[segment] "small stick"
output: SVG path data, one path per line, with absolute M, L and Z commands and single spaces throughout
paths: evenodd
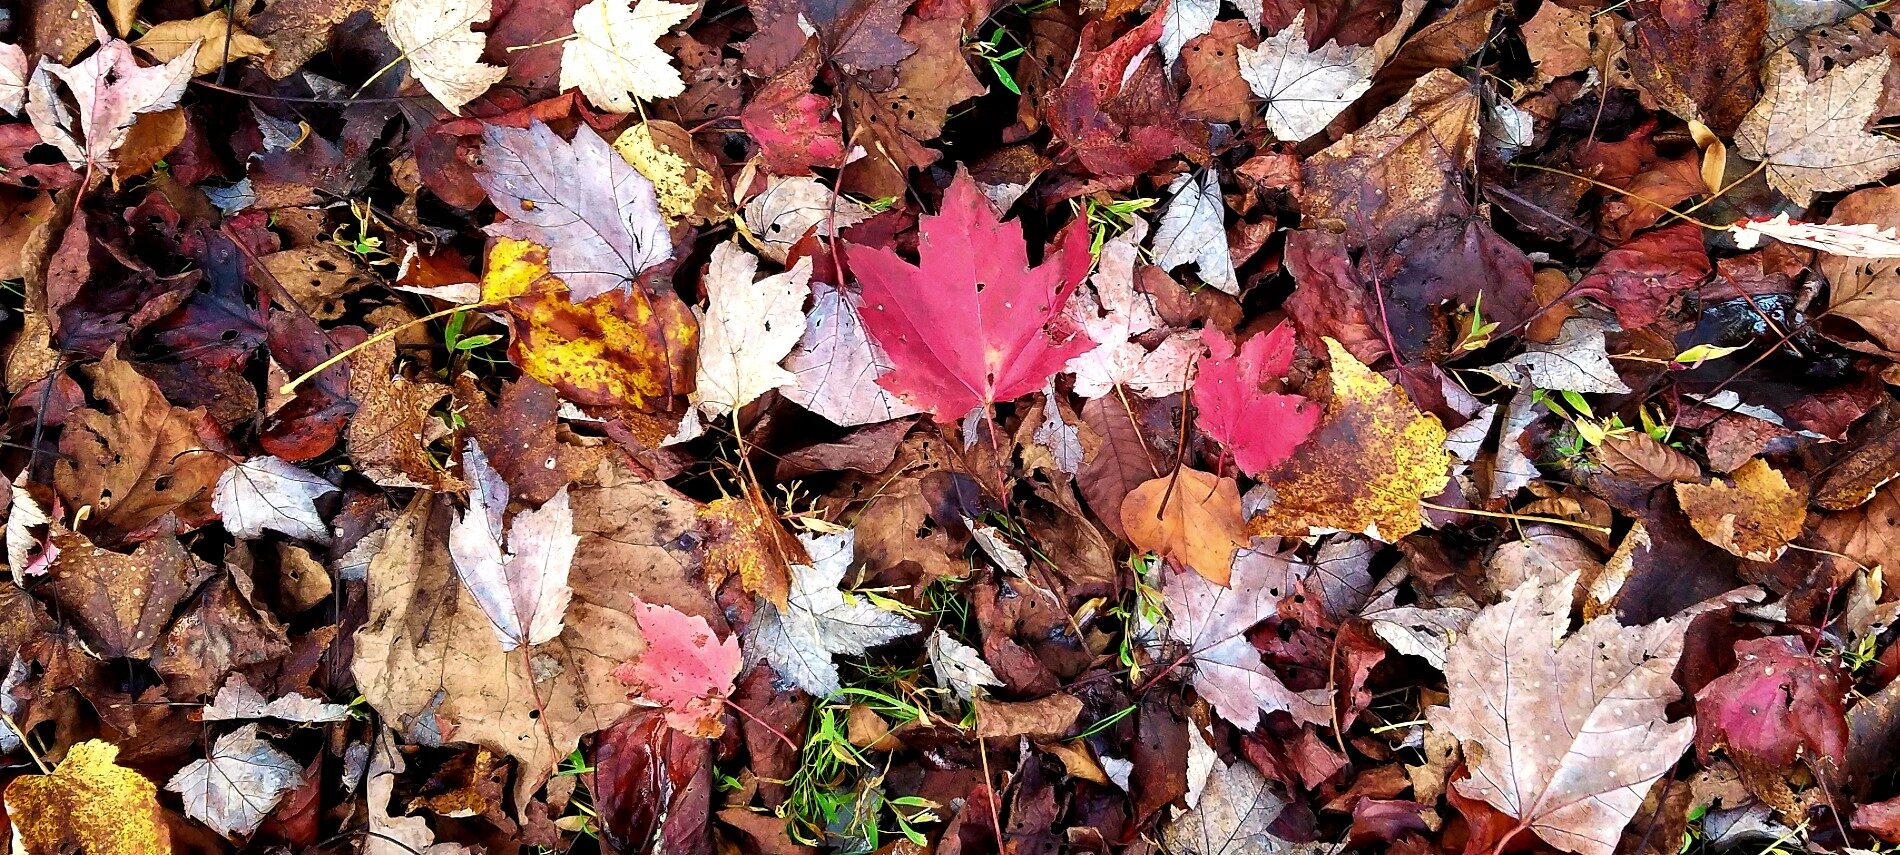
M 362 342 L 334 355 L 280 387 L 279 394 L 292 394 L 300 385 L 362 349 L 392 337 L 409 328 L 443 317 L 461 312 L 499 305 L 509 299 L 497 297 L 475 303 L 453 306 L 381 331 L 367 338 Z

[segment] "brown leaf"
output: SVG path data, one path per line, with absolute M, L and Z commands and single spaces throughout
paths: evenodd
M 1378 235 L 1392 236 L 1378 240 L 1386 245 L 1452 213 L 1462 212 L 1466 203 L 1462 181 L 1447 178 L 1464 174 L 1475 159 L 1480 101 L 1469 83 L 1451 72 L 1438 69 L 1421 78 L 1399 102 L 1381 111 L 1370 123 L 1304 161 L 1305 194 L 1301 198 L 1302 214 L 1316 226 L 1346 231 L 1353 244 L 1364 244 Z
M 364 474 L 379 485 L 459 491 L 463 482 L 441 469 L 427 447 L 448 433 L 447 425 L 431 414 L 436 404 L 453 390 L 429 379 L 413 381 L 404 376 L 396 352 L 396 340 L 388 337 L 351 354 L 351 392 L 358 406 L 346 429 L 347 452 Z
M 1075 696 L 1064 693 L 1056 693 L 1037 700 L 1017 703 L 994 702 L 979 698 L 975 703 L 976 735 L 982 739 L 1005 737 L 1028 736 L 1042 738 L 1062 738 L 1073 727 L 1083 708 L 1083 702 Z
M 515 498 L 534 506 L 544 504 L 566 485 L 592 472 L 613 451 L 604 445 L 585 445 L 561 439 L 565 429 L 556 421 L 561 399 L 553 389 L 526 376 L 504 385 L 499 399 L 491 407 L 467 374 L 457 378 L 456 402 L 467 423 L 467 430 L 489 457 L 490 463 L 503 477 Z
M 697 511 L 703 533 L 704 565 L 706 575 L 715 590 L 727 578 L 738 576 L 746 592 L 762 597 L 784 609 L 790 586 L 790 565 L 810 564 L 811 560 L 797 540 L 779 524 L 776 513 L 759 493 L 749 488 L 746 496 L 719 498 Z
M 1171 559 L 1223 587 L 1230 580 L 1235 550 L 1248 545 L 1237 486 L 1232 477 L 1218 478 L 1212 474 L 1183 466 L 1172 476 L 1151 479 L 1129 493 L 1121 508 L 1121 520 L 1131 546 Z
M 1162 475 L 1166 462 L 1144 439 L 1143 430 L 1120 396 L 1109 395 L 1085 401 L 1080 414 L 1083 422 L 1102 441 L 1093 453 L 1086 457 L 1076 476 L 1077 487 L 1098 518 L 1119 538 L 1126 538 L 1121 509 L 1127 495 L 1144 483 Z
M 1710 484 L 1678 483 L 1674 487 L 1679 502 L 1697 532 L 1711 543 L 1737 556 L 1754 561 L 1772 561 L 1782 553 L 1787 543 L 1801 534 L 1806 517 L 1806 492 L 1791 488 L 1783 475 L 1760 458 L 1755 458 L 1734 472 L 1732 485 L 1717 481 Z
M 1831 338 L 1857 350 L 1876 353 L 1900 353 L 1900 260 L 1854 258 L 1822 253 L 1817 264 L 1830 285 L 1829 314 L 1816 320 L 1818 327 Z M 1837 203 L 1828 221 L 1832 224 L 1871 224 L 1884 228 L 1900 227 L 1900 187 L 1873 187 L 1852 193 Z
M 889 90 L 877 91 L 857 81 L 847 87 L 843 101 L 850 124 L 850 140 L 880 154 L 902 169 L 921 168 L 937 161 L 940 153 L 922 144 L 940 136 L 951 107 L 987 91 L 971 70 L 962 45 L 962 7 L 947 3 L 934 7 L 937 11 L 906 19 L 899 34 L 904 41 L 916 44 L 915 52 L 898 64 L 896 82 Z
M 166 536 L 145 541 L 130 556 L 100 548 L 78 533 L 58 529 L 50 539 L 59 552 L 47 571 L 53 580 L 52 596 L 65 618 L 75 621 L 87 631 L 91 643 L 105 656 L 141 659 L 148 657 L 179 604 L 214 571 L 184 550 L 175 537 Z
M 193 45 L 199 45 L 193 73 L 198 76 L 213 73 L 233 61 L 270 55 L 271 47 L 239 26 L 234 26 L 224 11 L 219 9 L 194 19 L 162 22 L 147 31 L 132 43 L 161 61 L 168 61 L 182 54 Z
M 1600 463 L 1612 473 L 1625 478 L 1644 479 L 1659 483 L 1697 480 L 1701 474 L 1700 466 L 1683 453 L 1662 443 L 1646 433 L 1631 432 L 1609 436 L 1598 448 Z
M 1900 486 L 1889 486 L 1877 492 L 1872 500 L 1858 507 L 1843 512 L 1824 515 L 1816 526 L 1816 533 L 1830 549 L 1840 552 L 1869 567 L 1891 564 L 1900 552 Z
M 1244 20 L 1216 21 L 1208 33 L 1187 43 L 1180 53 L 1180 63 L 1189 80 L 1189 86 L 1181 102 L 1182 116 L 1203 121 L 1239 124 L 1245 127 L 1257 123 L 1259 114 L 1255 108 L 1253 92 L 1241 74 L 1237 59 L 1239 47 L 1257 48 L 1260 38 Z
M 1636 21 L 1634 49 L 1628 51 L 1632 73 L 1645 90 L 1666 108 L 1685 119 L 1698 119 L 1724 136 L 1732 132 L 1762 92 L 1759 69 L 1769 14 L 1764 0 L 1633 0 L 1629 8 Z M 1711 62 L 1710 57 L 1723 57 L 1722 62 Z

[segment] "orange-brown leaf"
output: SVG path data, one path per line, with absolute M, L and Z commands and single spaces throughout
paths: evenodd
M 1804 491 L 1791 487 L 1783 476 L 1760 458 L 1754 458 L 1733 473 L 1733 485 L 1717 481 L 1710 484 L 1676 483 L 1675 488 L 1679 503 L 1695 529 L 1705 540 L 1737 556 L 1756 561 L 1772 561 L 1783 552 L 1788 542 L 1801 534 L 1806 517 L 1807 498 Z
M 1149 480 L 1128 494 L 1121 507 L 1122 522 L 1129 540 L 1136 548 L 1176 560 L 1216 584 L 1226 586 L 1230 580 L 1234 551 L 1247 545 L 1248 539 L 1241 514 L 1239 493 L 1235 480 L 1182 466 L 1175 475 Z

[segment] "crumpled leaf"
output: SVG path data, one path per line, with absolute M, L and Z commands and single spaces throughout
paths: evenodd
M 1079 288 L 1064 308 L 1069 319 L 1099 345 L 1069 360 L 1063 369 L 1075 375 L 1074 393 L 1085 398 L 1099 398 L 1120 386 L 1142 397 L 1157 398 L 1179 393 L 1190 383 L 1188 368 L 1198 347 L 1194 332 L 1186 330 L 1172 331 L 1151 349 L 1133 339 L 1165 326 L 1155 308 L 1153 297 L 1135 289 L 1135 275 L 1147 222 L 1137 219 L 1129 229 L 1104 243 L 1088 287 Z
M 367 827 L 372 834 L 364 841 L 363 855 L 473 855 L 473 851 L 459 844 L 435 842 L 435 835 L 424 818 L 419 816 L 389 816 L 389 805 L 398 775 L 406 770 L 406 765 L 392 737 L 385 732 L 374 737 L 375 748 L 368 765 L 364 788 L 367 812 Z
M 5 793 L 5 807 L 16 851 L 34 855 L 84 851 L 93 855 L 168 855 L 173 851 L 168 826 L 156 797 L 156 787 L 139 773 L 116 764 L 120 748 L 94 738 L 73 746 L 53 774 L 21 776 L 8 783 Z
M 89 59 L 69 67 L 43 57 L 28 84 L 29 95 L 25 110 L 40 138 L 58 149 L 75 169 L 110 169 L 118 164 L 113 153 L 125 143 L 138 115 L 168 110 L 176 105 L 194 68 L 198 49 L 191 48 L 159 67 L 140 68 L 128 44 L 113 37 L 94 21 L 100 47 Z M 64 83 L 64 92 L 55 81 Z
M 1261 653 L 1246 636 L 1249 629 L 1278 614 L 1280 599 L 1293 593 L 1295 584 L 1312 570 L 1266 548 L 1245 553 L 1245 559 L 1233 562 L 1233 575 L 1226 586 L 1197 574 L 1175 574 L 1166 579 L 1162 589 L 1171 619 L 1167 631 L 1168 639 L 1183 644 L 1194 665 L 1193 686 L 1216 712 L 1245 731 L 1254 729 L 1263 714 L 1285 710 L 1298 722 L 1330 722 L 1329 693 L 1323 690 L 1295 694 L 1263 660 Z
M 1228 584 L 1235 550 L 1247 544 L 1237 484 L 1232 477 L 1217 477 L 1212 474 L 1183 466 L 1175 474 L 1146 481 L 1127 494 L 1121 505 L 1121 522 L 1132 547 L 1173 559 L 1219 586 Z
M 1167 188 L 1173 195 L 1155 232 L 1153 249 L 1155 265 L 1166 271 L 1183 264 L 1194 264 L 1203 283 L 1231 295 L 1238 295 L 1240 287 L 1231 261 L 1224 224 L 1226 210 L 1215 170 L 1202 170 L 1198 178 L 1191 173 L 1178 176 Z
M 1820 250 L 1834 255 L 1852 258 L 1900 258 L 1900 237 L 1896 237 L 1896 228 L 1869 223 L 1835 222 L 1841 217 L 1838 209 L 1829 223 L 1794 222 L 1785 210 L 1769 220 L 1745 220 L 1729 225 L 1738 249 L 1751 250 L 1757 247 L 1764 236 L 1791 244 Z
M 889 359 L 865 331 L 859 312 L 861 299 L 855 292 L 840 288 L 818 286 L 811 311 L 807 313 L 804 333 L 783 364 L 795 377 L 779 389 L 781 395 L 842 427 L 851 427 L 885 421 L 921 412 L 875 381 L 892 369 Z
M 287 793 L 303 784 L 303 769 L 296 761 L 260 738 L 255 722 L 216 739 L 208 759 L 199 759 L 181 769 L 167 784 L 165 789 L 180 794 L 186 813 L 225 836 L 247 836 L 256 830 Z
M 382 20 L 390 39 L 408 58 L 410 72 L 448 111 L 459 115 L 463 105 L 479 97 L 508 73 L 505 66 L 481 64 L 480 58 L 487 44 L 487 33 L 470 29 L 488 23 L 491 4 L 488 0 L 391 0 Z
M 806 331 L 803 307 L 812 271 L 811 257 L 803 257 L 790 270 L 754 281 L 758 259 L 732 242 L 716 245 L 703 282 L 709 305 L 701 321 L 697 385 L 691 398 L 709 417 L 720 417 L 752 402 L 767 391 L 794 382 L 797 377 L 779 365 Z
M 641 272 L 671 258 L 673 249 L 653 185 L 583 122 L 570 144 L 537 119 L 524 129 L 495 125 L 483 125 L 482 166 L 475 178 L 506 219 L 485 228 L 492 235 L 532 241 L 547 248 L 548 270 L 566 284 L 576 303 L 616 289 L 630 291 Z
M 357 406 L 345 429 L 346 448 L 354 465 L 370 480 L 382 486 L 460 490 L 461 484 L 437 464 L 428 446 L 449 432 L 439 419 L 430 414 L 436 404 L 451 393 L 452 389 L 425 377 L 414 379 L 404 375 L 394 340 L 388 338 L 361 348 L 351 355 L 350 392 Z
M 1264 114 L 1266 124 L 1280 140 L 1300 142 L 1320 132 L 1371 86 L 1371 78 L 1380 61 L 1374 49 L 1329 42 L 1315 50 L 1310 47 L 1304 35 L 1305 9 L 1300 10 L 1288 26 L 1261 41 L 1258 50 L 1242 45 L 1237 49 L 1241 74 L 1255 95 L 1267 102 Z
M 1478 612 L 1472 609 L 1455 606 L 1431 607 L 1397 605 L 1398 584 L 1381 585 L 1381 592 L 1366 604 L 1361 616 L 1367 620 L 1376 635 L 1398 653 L 1420 657 L 1442 672 L 1446 668 L 1447 654 L 1451 645 L 1466 629 Z
M 327 544 L 331 538 L 328 527 L 314 506 L 314 499 L 337 489 L 334 485 L 275 456 L 261 456 L 230 466 L 219 478 L 213 503 L 227 530 L 240 539 L 261 538 L 266 528 L 297 539 Z
M 1000 222 L 967 172 L 960 172 L 945 194 L 941 213 L 920 218 L 919 265 L 912 265 L 888 249 L 847 244 L 847 255 L 863 286 L 863 319 L 867 330 L 891 359 L 894 369 L 877 381 L 913 405 L 932 412 L 939 423 L 955 422 L 973 409 L 1019 398 L 1041 388 L 1068 360 L 1092 346 L 1085 335 L 1059 322 L 1065 302 L 1086 274 L 1090 263 L 1087 230 L 1071 226 L 1039 267 L 1030 268 L 1020 222 Z
M 868 219 L 872 214 L 859 203 L 827 188 L 815 176 L 772 178 L 764 191 L 750 200 L 745 207 L 744 218 L 747 229 L 759 242 L 761 251 L 767 258 L 784 264 L 792 246 L 815 228 L 817 235 L 824 237 Z
M 1689 620 L 1678 617 L 1638 627 L 1621 626 L 1614 615 L 1600 616 L 1567 636 L 1576 572 L 1554 581 L 1527 579 L 1500 603 L 1482 610 L 1448 654 L 1446 668 L 1451 705 L 1430 707 L 1425 713 L 1433 729 L 1449 732 L 1482 750 L 1467 753 L 1471 776 L 1453 783 L 1459 795 L 1484 801 L 1516 820 L 1516 830 L 1529 828 L 1557 848 L 1583 855 L 1609 855 L 1654 781 L 1672 768 L 1694 737 L 1692 720 L 1667 721 L 1665 708 L 1681 694 L 1672 678 Z
M 871 75 L 853 78 L 840 99 L 843 112 L 852 121 L 851 136 L 870 153 L 884 158 L 899 171 L 927 166 L 939 160 L 940 152 L 923 144 L 939 137 L 954 105 L 983 94 L 987 89 L 970 69 L 965 46 L 965 11 L 953 4 L 924 5 L 913 15 L 906 18 L 899 32 L 901 40 L 915 44 L 917 50 L 897 64 L 896 81 L 886 89 Z
M 1322 413 L 1301 396 L 1263 391 L 1261 387 L 1268 379 L 1283 379 L 1294 357 L 1293 328 L 1283 323 L 1270 332 L 1254 334 L 1237 353 L 1232 342 L 1211 327 L 1203 329 L 1202 339 L 1208 351 L 1198 359 L 1192 395 L 1198 424 L 1208 436 L 1222 443 L 1232 454 L 1241 471 L 1253 476 L 1281 465 L 1313 431 Z
M 271 48 L 265 42 L 243 29 L 232 24 L 223 9 L 217 9 L 197 18 L 159 23 L 148 30 L 131 44 L 161 61 L 168 62 L 195 48 L 196 54 L 193 76 L 209 74 L 232 62 L 244 59 L 270 56 Z M 5 106 L 4 92 L 6 72 L 0 70 L 0 108 Z M 0 58 L 5 54 L 5 47 L 0 46 Z
M 1293 851 L 1290 843 L 1271 834 L 1268 829 L 1288 803 L 1271 790 L 1268 780 L 1243 758 L 1230 765 L 1215 761 L 1193 809 L 1177 817 L 1163 830 L 1162 841 L 1166 851 L 1175 855 L 1278 855 Z
M 614 677 L 648 700 L 663 706 L 668 725 L 691 736 L 718 738 L 723 732 L 723 702 L 732 690 L 743 663 L 738 637 L 728 637 L 721 642 L 704 617 L 687 615 L 669 606 L 648 603 L 635 596 L 633 613 L 640 626 L 644 649 L 637 658 L 614 669 Z
M 1806 518 L 1807 497 L 1805 492 L 1791 487 L 1784 476 L 1761 458 L 1754 458 L 1732 473 L 1733 485 L 1717 480 L 1707 485 L 1689 482 L 1677 482 L 1674 487 L 1680 505 L 1698 534 L 1711 543 L 1735 555 L 1754 561 L 1773 561 L 1781 555 L 1789 541 L 1801 536 Z
M 1444 446 L 1446 431 L 1435 415 L 1420 413 L 1405 393 L 1359 362 L 1336 341 L 1327 337 L 1333 395 L 1320 424 L 1299 453 L 1260 480 L 1274 491 L 1275 497 L 1264 513 L 1251 519 L 1250 529 L 1257 534 L 1304 536 L 1312 529 L 1329 529 L 1359 533 L 1392 542 L 1424 526 L 1419 502 L 1442 491 L 1448 482 L 1451 459 Z
M 1850 189 L 1878 179 L 1900 166 L 1900 141 L 1865 130 L 1878 105 L 1877 92 L 1893 60 L 1885 53 L 1836 68 L 1812 83 L 1797 60 L 1784 50 L 1771 57 L 1764 96 L 1735 129 L 1736 152 L 1750 160 L 1765 161 L 1767 181 L 1801 207 L 1809 205 L 1817 194 Z
M 290 693 L 269 701 L 250 685 L 241 674 L 232 674 L 219 690 L 212 703 L 203 708 L 202 714 L 205 721 L 246 720 L 270 718 L 304 724 L 314 724 L 341 721 L 348 717 L 347 705 L 323 702 L 300 694 Z
M 838 588 L 853 563 L 854 537 L 850 530 L 840 534 L 800 535 L 813 563 L 793 566 L 793 586 L 784 610 L 764 602 L 746 630 L 745 650 L 749 661 L 763 661 L 771 665 L 784 679 L 816 696 L 826 697 L 840 690 L 839 675 L 833 658 L 837 655 L 860 655 L 870 648 L 916 632 L 920 627 L 910 619 L 847 595 Z
M 615 113 L 634 113 L 638 101 L 676 97 L 686 87 L 670 56 L 655 45 L 658 39 L 694 12 L 696 5 L 651 0 L 593 0 L 575 10 L 572 21 L 575 37 L 564 45 L 560 76 L 561 90 L 577 88 L 597 107 Z
M 972 702 L 984 692 L 984 688 L 1005 685 L 977 650 L 958 641 L 943 629 L 939 627 L 930 637 L 927 644 L 927 652 L 934 672 L 939 683 L 948 687 L 967 702 Z
M 573 533 L 573 516 L 566 488 L 538 509 L 519 512 L 507 525 L 507 549 L 503 550 L 503 520 L 509 501 L 509 489 L 474 439 L 468 441 L 461 461 L 471 487 L 470 506 L 450 529 L 449 550 L 457 573 L 492 624 L 503 651 L 546 643 L 559 635 L 573 593 L 566 583 L 579 537 Z

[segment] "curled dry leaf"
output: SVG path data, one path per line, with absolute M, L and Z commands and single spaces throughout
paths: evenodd
M 1211 170 L 1204 170 L 1197 176 L 1191 173 L 1176 178 L 1167 188 L 1173 195 L 1155 232 L 1153 249 L 1155 265 L 1166 271 L 1184 264 L 1194 264 L 1202 282 L 1230 295 L 1238 295 L 1240 288 L 1230 255 L 1224 223 L 1226 208 L 1220 192 L 1218 176 Z
M 1228 584 L 1236 550 L 1247 545 L 1237 484 L 1232 477 L 1218 477 L 1203 471 L 1182 467 L 1175 474 L 1146 481 L 1127 494 L 1121 505 L 1121 522 L 1129 541 L 1136 549 L 1153 552 L 1190 569 L 1219 586 Z
M 792 246 L 815 229 L 818 236 L 829 237 L 870 217 L 871 213 L 859 203 L 826 187 L 813 177 L 773 177 L 764 191 L 747 202 L 744 212 L 745 229 L 758 241 L 761 252 L 769 259 L 784 264 Z
M 1784 476 L 1760 458 L 1754 458 L 1734 472 L 1732 485 L 1718 480 L 1706 485 L 1678 482 L 1674 487 L 1680 505 L 1698 534 L 1711 543 L 1735 555 L 1754 561 L 1771 561 L 1780 556 L 1789 542 L 1801 535 L 1806 518 L 1807 495 L 1790 486 Z
M 341 721 L 348 717 L 347 705 L 322 702 L 293 692 L 269 701 L 248 683 L 241 674 L 233 674 L 219 690 L 212 703 L 203 709 L 203 718 L 207 721 L 263 719 L 268 718 L 304 724 L 314 724 Z
M 268 56 L 272 50 L 267 44 L 231 22 L 223 10 L 219 9 L 194 19 L 162 22 L 151 28 L 131 44 L 161 61 L 168 62 L 196 48 L 194 76 L 212 73 L 233 61 Z M 0 108 L 5 106 L 4 96 L 0 96 Z M 4 91 L 5 83 L 0 81 L 0 92 Z M 0 78 L 5 78 L 5 72 L 0 70 Z M 0 54 L 4 54 L 5 48 L 0 46 Z

